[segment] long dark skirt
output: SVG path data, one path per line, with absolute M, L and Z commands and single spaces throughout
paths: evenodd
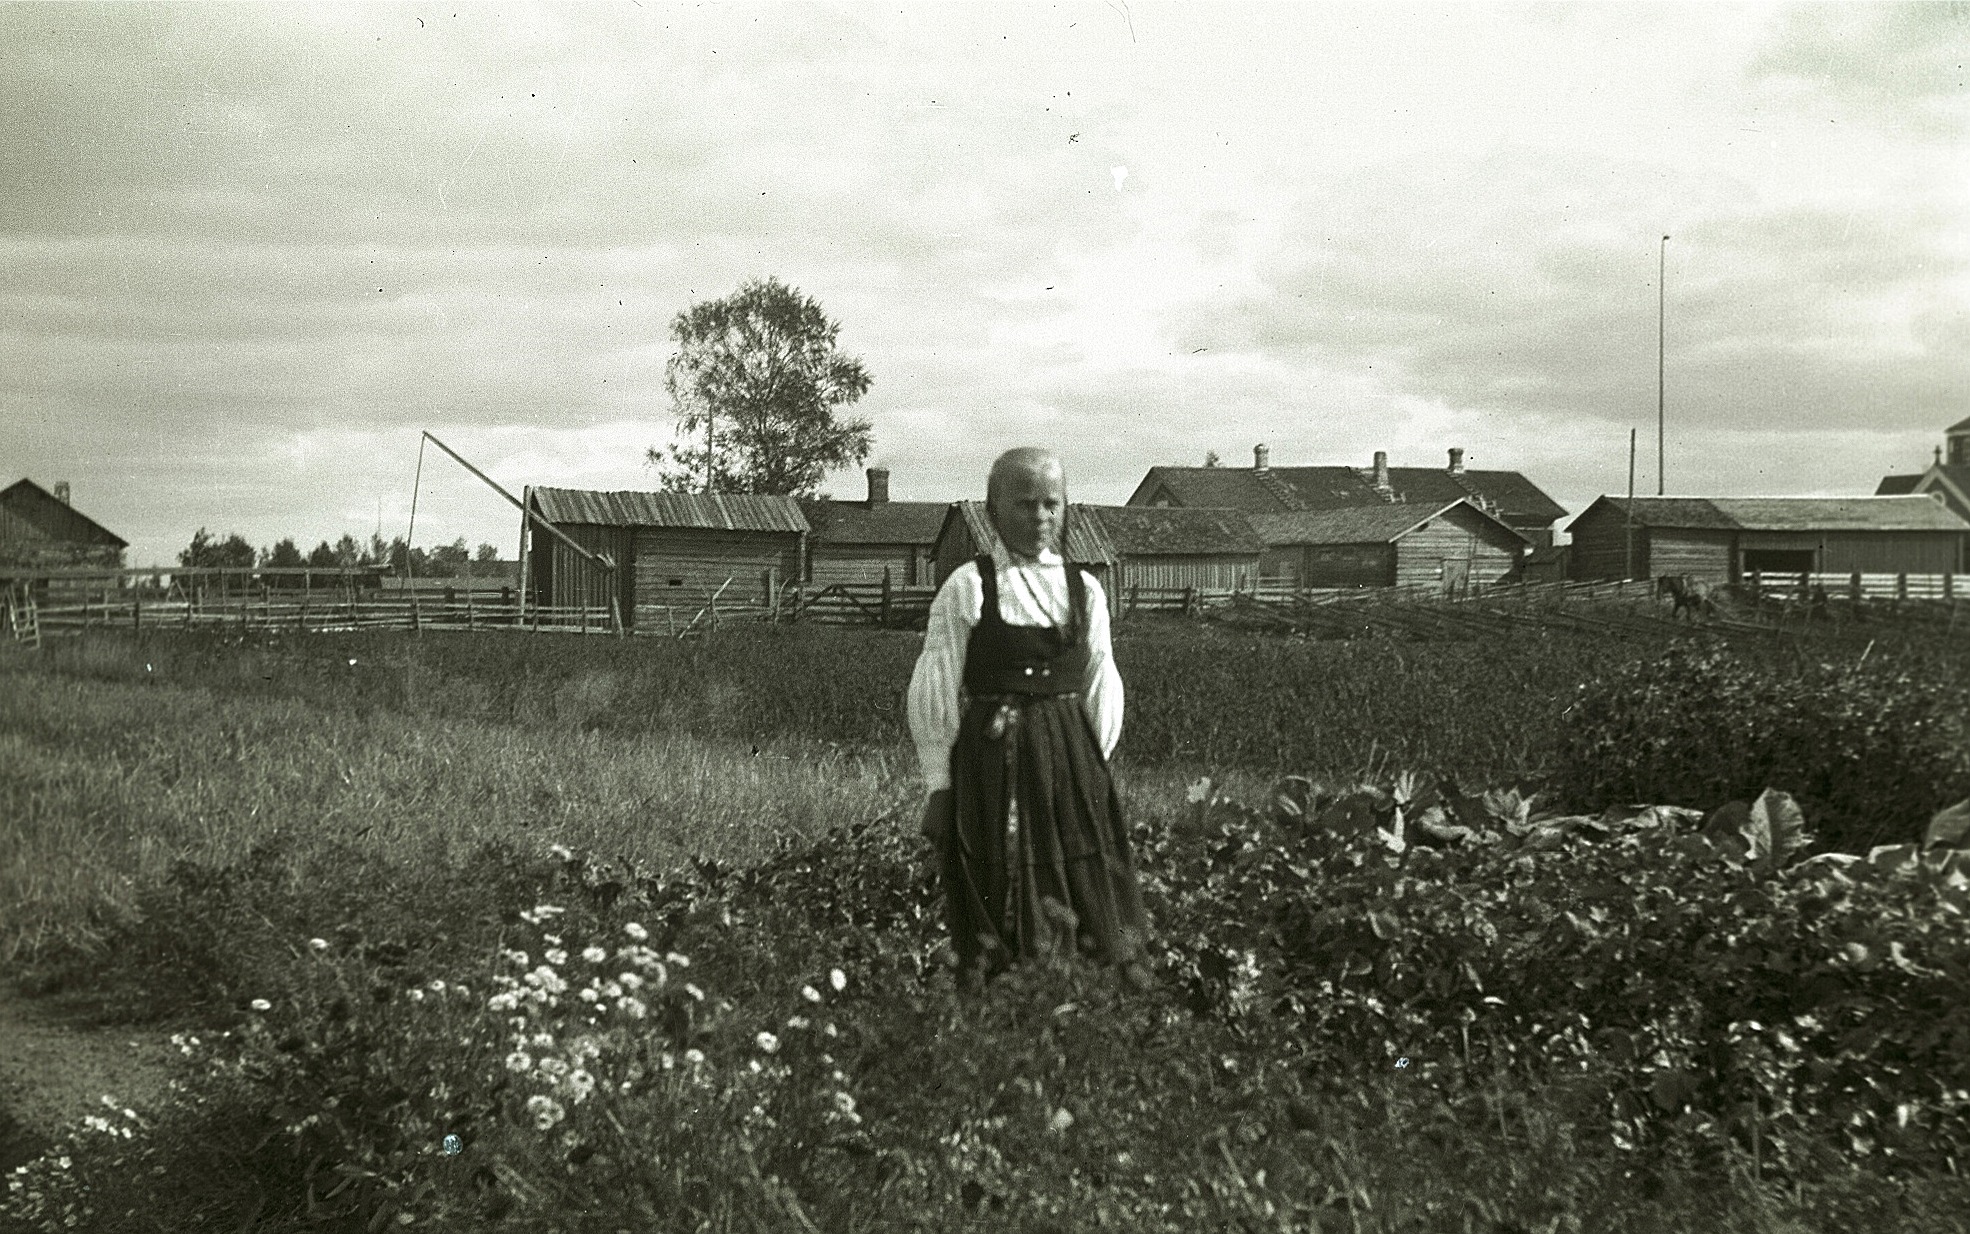
M 942 854 L 948 920 L 963 972 L 993 972 L 1015 959 L 1078 953 L 1137 972 L 1146 958 L 1147 928 L 1120 802 L 1094 732 L 1076 696 L 1040 696 L 1011 703 L 1011 721 L 994 737 L 994 720 L 1005 699 L 974 699 L 967 708 L 951 757 L 955 829 Z

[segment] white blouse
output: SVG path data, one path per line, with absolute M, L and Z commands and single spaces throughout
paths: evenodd
M 966 561 L 947 578 L 931 604 L 925 640 L 908 689 L 907 713 L 927 792 L 950 787 L 949 762 L 964 712 L 962 681 L 969 636 L 982 614 L 983 588 L 975 561 Z M 1001 619 L 1011 626 L 1064 626 L 1069 616 L 1069 595 L 1063 558 L 1051 549 L 1042 550 L 1038 560 L 1014 559 L 1001 545 L 993 551 Z M 1112 659 L 1110 620 L 1102 587 L 1090 576 L 1085 579 L 1090 618 L 1085 633 L 1090 653 L 1087 680 L 1081 684 L 1081 702 L 1099 740 L 1104 759 L 1111 756 L 1122 732 L 1123 686 Z

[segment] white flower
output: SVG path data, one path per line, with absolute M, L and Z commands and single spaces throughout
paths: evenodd
M 564 966 L 567 962 L 568 954 L 564 949 L 554 948 L 546 951 L 543 956 L 549 964 L 557 967 Z
M 749 1067 L 752 1072 L 757 1073 L 762 1072 L 762 1065 L 758 1059 L 751 1059 L 749 1062 Z
M 523 1050 L 515 1050 L 506 1057 L 505 1064 L 508 1070 L 518 1073 L 523 1073 L 531 1069 L 533 1065 L 533 1059 Z
M 488 1008 L 495 1011 L 508 1011 L 517 1007 L 519 1000 L 519 995 L 512 991 L 506 991 L 491 997 L 487 1004 Z
M 823 1026 L 823 1032 L 830 1038 L 834 1038 L 838 1036 L 838 1032 L 835 1026 L 831 1021 Z
M 317 937 L 318 938 L 311 938 L 308 942 L 308 946 L 316 952 L 324 952 L 329 949 L 329 943 L 325 939 Z
M 526 975 L 525 980 L 531 985 L 551 993 L 563 993 L 567 988 L 567 983 L 550 966 L 542 965 Z
M 584 988 L 579 991 L 577 996 L 583 1001 L 587 1003 L 594 1003 L 598 1000 L 600 996 L 596 990 L 592 988 Z
M 529 954 L 524 951 L 507 949 L 501 952 L 502 957 L 517 966 L 524 968 L 530 964 Z
M 833 1100 L 836 1107 L 841 1113 L 851 1115 L 856 1113 L 856 1103 L 854 1098 L 846 1092 L 838 1091 L 833 1094 Z
M 624 997 L 617 1004 L 619 1010 L 634 1019 L 643 1019 L 648 1011 L 643 1001 L 633 997 Z
M 837 992 L 843 991 L 847 983 L 846 975 L 839 967 L 830 970 L 829 981 L 832 988 Z
M 555 1043 L 555 1039 L 551 1033 L 544 1031 L 539 1031 L 532 1036 L 530 1043 L 538 1048 L 552 1048 Z
M 471 991 L 466 987 L 462 985 L 458 985 L 451 988 L 462 998 L 467 998 L 471 997 Z
M 633 991 L 641 989 L 644 983 L 643 979 L 640 975 L 633 972 L 625 972 L 618 975 L 617 981 L 622 987 Z
M 1063 1107 L 1056 1110 L 1049 1121 L 1048 1127 L 1051 1132 L 1062 1133 L 1072 1126 L 1075 1120 L 1070 1111 Z
M 570 1070 L 569 1064 L 563 1060 L 555 1058 L 543 1058 L 538 1065 L 538 1069 L 545 1074 L 557 1077 L 564 1075 Z
M 585 961 L 591 964 L 600 964 L 607 960 L 608 954 L 604 948 L 592 944 L 583 950 L 582 955 Z
M 567 1075 L 566 1086 L 574 1101 L 578 1103 L 585 1099 L 593 1089 L 595 1084 L 594 1077 L 584 1069 L 576 1068 Z
M 640 942 L 647 940 L 648 932 L 641 924 L 632 921 L 625 924 L 624 929 L 625 933 L 633 940 Z
M 536 1095 L 528 1099 L 526 1106 L 527 1110 L 534 1115 L 537 1128 L 541 1130 L 549 1130 L 565 1117 L 565 1112 L 558 1102 L 544 1095 Z
M 778 1050 L 780 1040 L 772 1033 L 765 1031 L 760 1031 L 755 1038 L 759 1050 L 770 1054 Z
M 811 1003 L 819 1004 L 822 1000 L 822 994 L 811 985 L 804 985 L 801 990 L 801 996 Z
M 428 990 L 434 994 L 442 994 L 447 987 L 445 982 L 441 979 L 433 979 L 427 986 Z
M 798 1030 L 804 1030 L 810 1026 L 810 1022 L 806 1017 L 800 1016 L 793 1016 L 787 1022 L 787 1027 Z
M 561 844 L 557 843 L 549 846 L 549 852 L 554 856 L 564 861 L 572 860 L 573 855 L 572 850 Z
M 706 1057 L 702 1051 L 695 1048 L 685 1050 L 683 1058 L 692 1065 L 701 1065 L 706 1062 Z
M 421 1002 L 424 997 L 424 991 L 419 988 L 412 988 L 407 991 L 407 998 L 413 1002 Z
M 621 985 L 613 980 L 601 986 L 601 994 L 612 999 L 622 997 L 623 989 Z
M 703 1001 L 705 996 L 702 990 L 694 984 L 686 983 L 684 989 L 694 1000 Z
M 263 1012 L 271 1010 L 271 1002 L 262 998 L 256 998 L 251 1001 L 249 1005 L 253 1010 Z
M 689 958 L 677 952 L 669 952 L 664 958 L 670 965 L 681 968 L 687 968 L 690 964 Z

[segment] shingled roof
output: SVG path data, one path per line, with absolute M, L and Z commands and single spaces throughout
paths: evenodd
M 1098 523 L 1110 547 L 1121 557 L 1166 556 L 1217 556 L 1257 554 L 1263 544 L 1249 517 L 1239 510 L 1216 508 L 1117 506 L 1084 506 L 1079 508 Z
M 1902 475 L 1890 475 L 1882 479 L 1876 491 L 1876 496 L 1905 495 L 1916 492 L 1916 487 L 1923 478 L 1923 473 Z
M 1637 525 L 1665 528 L 1737 531 L 1970 531 L 1970 524 L 1929 495 L 1878 496 L 1834 497 L 1691 498 L 1638 497 L 1631 500 Z M 1607 496 L 1598 499 L 1623 516 L 1629 511 L 1629 499 Z
M 1522 541 L 1524 537 L 1501 521 L 1462 498 L 1439 505 L 1428 503 L 1384 503 L 1372 506 L 1345 507 L 1323 510 L 1251 515 L 1249 520 L 1267 545 L 1330 545 L 1390 542 L 1461 505 L 1479 518 L 1486 518 Z
M 799 503 L 817 543 L 852 544 L 905 544 L 928 545 L 934 542 L 949 508 L 949 502 L 878 502 L 817 500 Z
M 1363 471 L 1341 466 L 1273 467 L 1261 472 L 1250 468 L 1152 467 L 1130 500 L 1146 499 L 1163 487 L 1183 506 L 1221 506 L 1257 513 L 1316 510 L 1389 503 Z M 1391 467 L 1388 472 L 1390 487 L 1398 503 L 1443 505 L 1468 497 L 1490 503 L 1503 517 L 1545 524 L 1564 516 L 1567 512 L 1522 474 L 1516 471 L 1468 470 L 1454 474 L 1445 469 Z
M 1091 516 L 1087 506 L 1070 504 L 1068 508 L 1066 559 L 1089 564 L 1113 564 L 1116 554 L 1096 516 Z M 984 508 L 983 501 L 954 502 L 947 510 L 946 520 L 962 519 L 967 527 L 973 544 L 982 552 L 990 552 L 999 545 L 999 538 Z M 945 533 L 940 528 L 939 539 Z
M 536 487 L 529 490 L 536 509 L 548 521 L 558 524 L 687 528 L 737 531 L 806 532 L 810 528 L 795 498 L 781 495 L 722 494 L 690 494 L 632 491 L 599 491 Z

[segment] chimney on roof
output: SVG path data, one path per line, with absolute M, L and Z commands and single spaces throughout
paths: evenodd
M 867 504 L 874 505 L 886 503 L 889 499 L 889 470 L 885 468 L 868 468 L 867 473 L 868 489 Z
M 58 481 L 53 486 L 53 496 L 65 506 L 71 505 L 70 494 L 70 484 L 66 481 Z
M 1464 469 L 1463 456 L 1465 451 L 1461 448 L 1453 447 L 1448 449 L 1449 462 L 1448 470 L 1451 475 L 1463 475 Z
M 1269 448 L 1263 444 L 1259 444 L 1254 447 L 1254 471 L 1260 473 L 1269 471 Z
M 1386 497 L 1391 491 L 1388 467 L 1388 457 L 1386 451 L 1375 451 L 1373 458 L 1373 487 Z

